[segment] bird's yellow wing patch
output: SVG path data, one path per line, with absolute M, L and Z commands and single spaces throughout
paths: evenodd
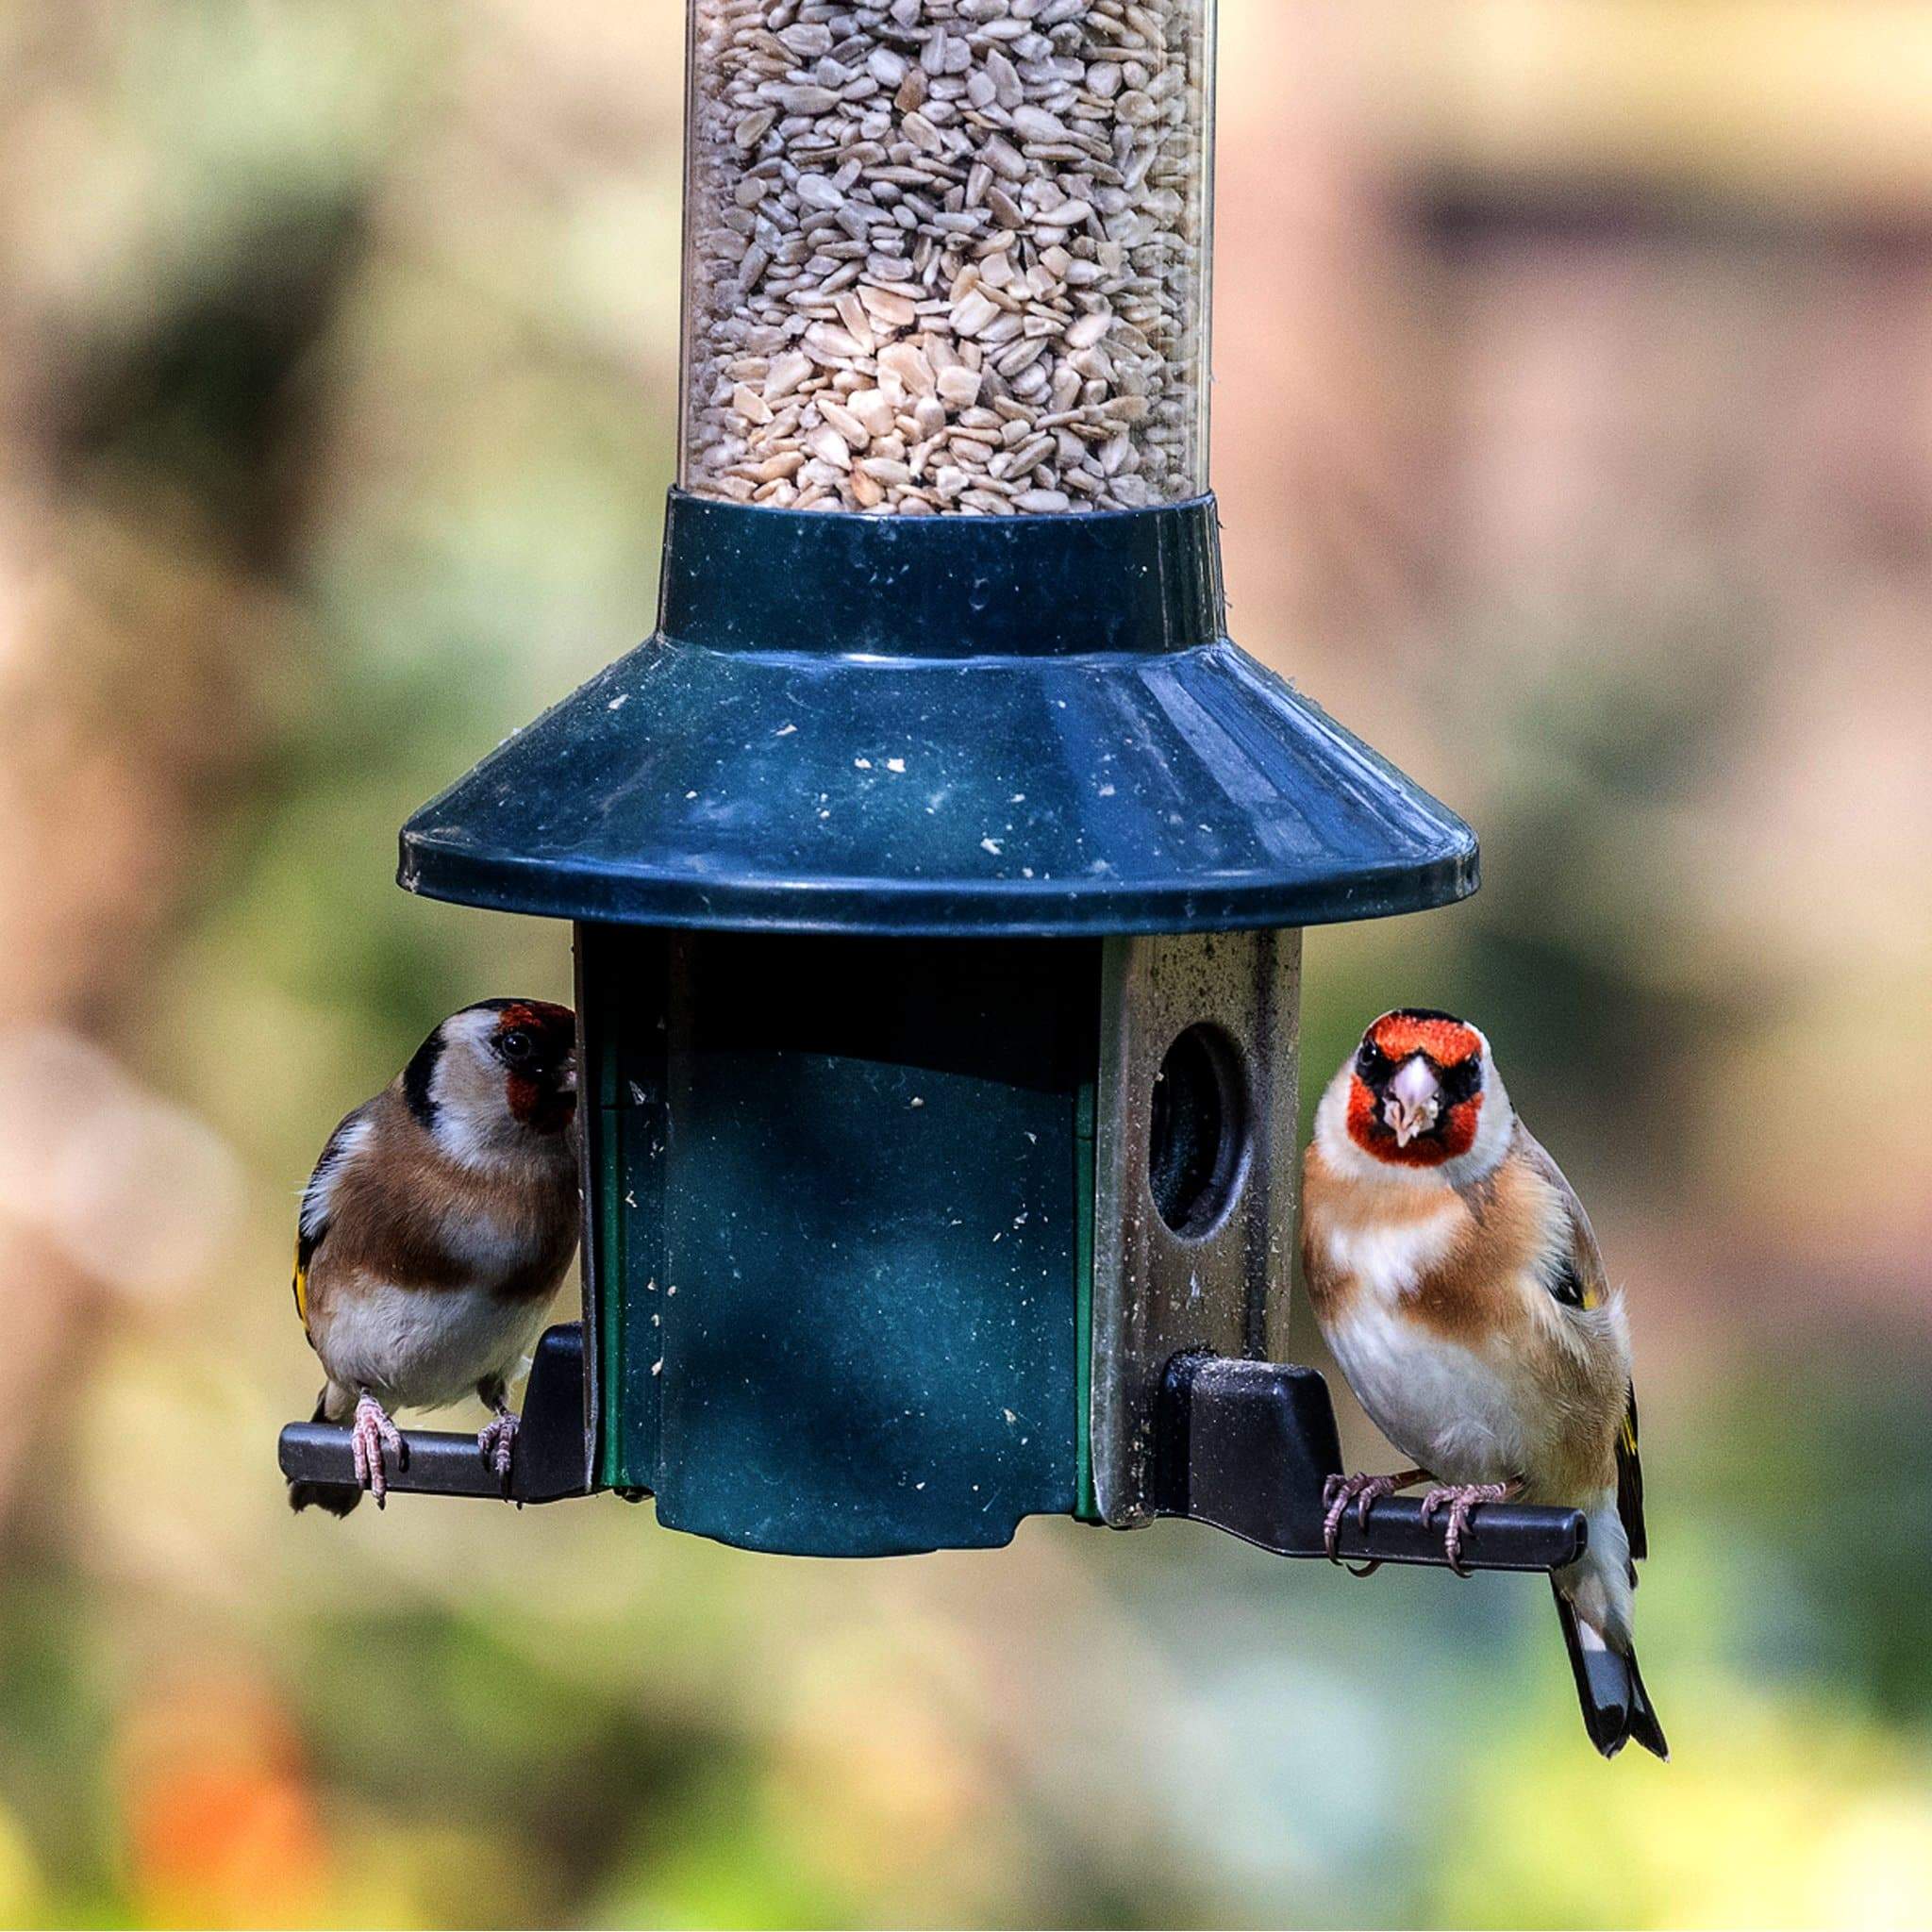
M 1638 1451 L 1639 1432 L 1638 1407 L 1634 1388 L 1629 1391 L 1617 1442 L 1616 1461 L 1619 1514 L 1628 1536 L 1632 1562 L 1648 1555 L 1641 1465 Z
M 306 1332 L 308 1326 L 308 1244 L 298 1235 L 292 1279 L 292 1292 L 297 1312 Z

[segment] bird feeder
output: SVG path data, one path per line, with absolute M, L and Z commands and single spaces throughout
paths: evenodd
M 859 1557 L 1006 1544 L 1026 1516 L 1066 1513 L 1118 1528 L 1191 1515 L 1287 1554 L 1320 1554 L 1322 1481 L 1341 1461 L 1321 1377 L 1283 1363 L 1294 1242 L 1301 930 L 1439 907 L 1475 889 L 1477 850 L 1470 829 L 1226 636 L 1216 502 L 1207 490 L 1212 0 L 694 0 L 691 11 L 682 468 L 668 508 L 658 633 L 486 759 L 404 828 L 400 881 L 412 892 L 575 925 L 583 1094 L 585 1314 L 539 1351 L 510 1487 L 525 1501 L 608 1490 L 654 1500 L 660 1524 L 759 1551 Z M 1581 1550 L 1575 1513 L 1496 1506 L 1475 1519 L 1467 1561 L 1546 1569 Z M 393 1490 L 493 1491 L 471 1438 L 415 1434 Z M 1343 1534 L 1345 1555 L 1440 1562 L 1415 1501 L 1391 1500 Z M 304 1424 L 284 1433 L 284 1470 L 327 1480 L 348 1473 L 342 1432 Z

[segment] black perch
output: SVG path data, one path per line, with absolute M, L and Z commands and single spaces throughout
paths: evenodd
M 475 1433 L 406 1430 L 403 1466 L 388 1469 L 389 1491 L 515 1501 L 519 1506 L 589 1495 L 584 1430 L 584 1349 L 580 1324 L 554 1325 L 541 1339 L 532 1361 L 508 1485 L 491 1470 L 480 1453 Z M 285 1425 L 279 1440 L 280 1469 L 288 1479 L 353 1487 L 356 1480 L 350 1433 L 345 1427 L 312 1422 Z
M 1324 1491 L 1328 1478 L 1343 1472 L 1327 1384 L 1313 1369 L 1202 1355 L 1181 1355 L 1169 1365 L 1162 1391 L 1160 1458 L 1162 1512 L 1214 1525 L 1276 1555 L 1325 1558 Z M 1465 1569 L 1538 1572 L 1563 1568 L 1580 1557 L 1587 1543 L 1587 1520 L 1580 1510 L 1491 1503 L 1472 1514 L 1462 1551 Z M 1446 1566 L 1442 1524 L 1424 1526 L 1419 1497 L 1390 1497 L 1374 1503 L 1365 1532 L 1352 1507 L 1344 1518 L 1336 1552 L 1341 1560 Z
M 1163 1379 L 1156 1493 L 1160 1515 L 1198 1521 L 1284 1557 L 1324 1557 L 1323 1490 L 1342 1464 L 1326 1383 L 1313 1370 L 1199 1354 L 1176 1357 Z M 533 1363 L 508 1487 L 485 1467 L 472 1433 L 405 1431 L 407 1463 L 391 1476 L 391 1491 L 540 1504 L 588 1495 L 593 1487 L 586 1454 L 583 1347 L 580 1324 L 568 1323 L 544 1335 Z M 1463 1553 L 1466 1568 L 1519 1572 L 1557 1570 L 1577 1559 L 1586 1544 L 1586 1522 L 1581 1512 L 1512 1504 L 1485 1506 L 1473 1517 Z M 1351 1510 L 1338 1543 L 1342 1560 L 1446 1566 L 1441 1527 L 1424 1527 L 1418 1499 L 1391 1497 L 1375 1504 L 1366 1534 Z M 298 1422 L 284 1428 L 280 1441 L 280 1469 L 290 1478 L 346 1485 L 355 1480 L 348 1431 L 329 1424 Z

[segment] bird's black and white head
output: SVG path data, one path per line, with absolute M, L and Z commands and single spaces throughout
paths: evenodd
M 1514 1124 L 1513 1109 L 1484 1035 L 1469 1023 L 1435 1009 L 1405 1008 L 1383 1014 L 1371 1024 L 1329 1088 L 1318 1115 L 1317 1132 L 1329 1160 L 1345 1172 L 1463 1186 L 1490 1173 L 1505 1155 Z
M 442 1023 L 424 1043 L 402 1076 L 404 1094 L 412 1114 L 450 1158 L 476 1167 L 535 1157 L 568 1158 L 577 1097 L 576 1028 L 573 1011 L 557 1004 L 526 999 L 493 999 L 464 1008 Z

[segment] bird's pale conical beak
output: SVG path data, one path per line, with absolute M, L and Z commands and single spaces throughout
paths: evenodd
M 558 1068 L 558 1086 L 560 1092 L 575 1095 L 578 1091 L 578 1070 L 576 1058 L 574 1054 Z
M 1384 1121 L 1394 1134 L 1398 1147 L 1406 1148 L 1413 1139 L 1434 1126 L 1441 1113 L 1441 1091 L 1438 1079 L 1425 1058 L 1419 1055 L 1412 1058 L 1400 1068 L 1390 1084 L 1384 1105 Z

